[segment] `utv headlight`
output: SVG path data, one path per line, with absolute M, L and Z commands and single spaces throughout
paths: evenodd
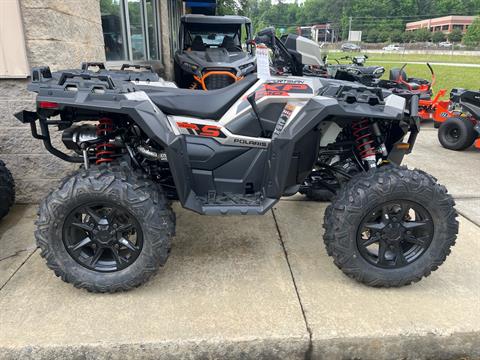
M 243 73 L 245 73 L 251 69 L 254 65 L 253 61 L 252 63 L 250 63 L 239 66 L 240 71 Z
M 186 62 L 184 62 L 183 61 L 182 66 L 185 70 L 190 71 L 194 73 L 196 73 L 199 67 L 197 65 Z
M 348 70 L 346 71 L 352 75 L 358 75 L 362 72 L 360 70 L 354 67 L 351 67 L 347 69 Z
M 385 72 L 385 68 L 384 67 L 380 67 L 376 69 L 375 69 L 373 73 L 373 74 L 375 78 L 379 78 L 382 77 Z

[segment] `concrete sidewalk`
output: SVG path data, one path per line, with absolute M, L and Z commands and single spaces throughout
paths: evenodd
M 297 201 L 282 201 L 264 217 L 203 217 L 176 207 L 178 223 L 171 256 L 165 268 L 147 284 L 131 292 L 111 295 L 90 294 L 64 283 L 48 270 L 34 245 L 33 234 L 36 206 L 17 206 L 0 224 L 0 359 L 123 359 L 131 357 L 149 359 L 203 358 L 280 359 L 480 359 L 480 241 L 480 227 L 462 216 L 458 241 L 444 265 L 429 277 L 414 285 L 398 289 L 374 289 L 363 286 L 346 277 L 336 268 L 324 249 L 322 222 L 326 204 L 305 201 L 297 196 Z M 416 151 L 406 161 L 411 165 L 430 171 L 451 189 L 463 214 L 476 220 L 475 205 L 478 195 L 470 185 L 478 173 L 475 169 L 480 154 L 443 151 L 434 141 L 437 133 L 427 130 L 421 133 Z
M 323 204 L 304 201 L 282 201 L 272 212 L 263 217 L 202 217 L 178 208 L 178 234 L 167 266 L 149 283 L 132 292 L 112 295 L 90 294 L 62 282 L 49 271 L 37 251 L 31 253 L 33 222 L 12 223 L 10 219 L 34 213 L 33 207 L 17 207 L 1 228 L 5 231 L 0 243 L 2 257 L 8 251 L 18 252 L 2 262 L 2 288 L 0 292 L 0 359 L 98 358 L 103 359 L 123 359 L 134 355 L 140 358 L 243 358 L 287 359 L 321 358 L 336 359 L 351 358 L 374 359 L 411 358 L 409 359 L 480 357 L 480 264 L 476 258 L 480 250 L 478 239 L 480 228 L 462 218 L 459 240 L 445 264 L 428 278 L 415 285 L 399 289 L 372 289 L 356 283 L 343 275 L 326 255 L 322 241 Z M 11 250 L 12 243 L 21 243 L 27 246 L 25 251 Z

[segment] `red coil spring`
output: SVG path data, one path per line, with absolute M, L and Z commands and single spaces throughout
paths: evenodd
M 357 121 L 352 124 L 352 133 L 355 138 L 356 143 L 356 147 L 358 151 L 361 158 L 364 159 L 376 155 L 376 152 L 372 144 L 374 142 L 369 123 L 367 119 L 364 119 Z
M 113 157 L 115 153 L 115 145 L 108 142 L 98 144 L 95 148 L 96 154 L 97 161 L 96 159 L 96 164 L 98 165 L 102 163 L 108 163 L 113 161 Z M 96 132 L 97 136 L 102 137 L 108 135 L 114 131 L 113 125 L 113 121 L 109 118 L 101 118 L 97 127 Z

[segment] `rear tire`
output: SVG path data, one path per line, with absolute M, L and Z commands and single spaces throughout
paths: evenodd
M 435 178 L 419 170 L 410 170 L 400 167 L 386 167 L 359 174 L 341 188 L 330 206 L 326 210 L 324 224 L 325 231 L 324 240 L 328 254 L 334 258 L 335 265 L 350 277 L 369 286 L 380 287 L 398 287 L 410 284 L 428 276 L 444 262 L 455 242 L 458 231 L 454 202 L 444 186 L 439 185 Z
M 330 202 L 333 198 L 335 195 L 334 193 L 327 189 L 310 189 L 304 193 L 306 197 L 310 200 L 320 202 Z
M 474 142 L 478 134 L 477 134 L 471 121 L 467 119 L 461 118 L 449 118 L 441 125 L 438 131 L 438 138 L 442 146 L 447 149 L 454 150 L 463 150 L 471 146 Z
M 170 240 L 174 233 L 174 215 L 160 187 L 152 181 L 124 166 L 104 166 L 88 170 L 83 169 L 64 179 L 58 189 L 51 192 L 42 202 L 40 206 L 35 237 L 49 268 L 64 281 L 92 292 L 113 292 L 129 290 L 146 282 L 166 262 L 170 247 Z
M 3 161 L 0 161 L 0 219 L 7 215 L 9 211 L 15 200 L 15 185 L 14 180 L 10 172 Z

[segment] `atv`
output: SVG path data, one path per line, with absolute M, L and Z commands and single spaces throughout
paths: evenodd
M 450 96 L 451 102 L 448 112 L 448 118 L 444 121 L 438 121 L 439 127 L 438 134 L 438 138 L 442 146 L 447 149 L 456 150 L 463 150 L 475 144 L 475 147 L 480 149 L 480 91 L 470 91 L 462 89 L 453 89 Z
M 10 172 L 3 161 L 0 160 L 0 219 L 6 216 L 9 211 L 15 200 L 15 187 L 14 180 Z
M 184 208 L 205 215 L 261 215 L 270 210 L 282 197 L 297 193 L 310 175 L 318 159 L 323 156 L 331 159 L 331 170 L 348 178 L 340 188 L 324 215 L 325 245 L 335 264 L 347 275 L 370 286 L 387 287 L 407 285 L 429 275 L 444 261 L 455 241 L 458 228 L 453 199 L 435 178 L 420 170 L 410 170 L 400 165 L 404 156 L 412 151 L 419 128 L 416 96 L 406 98 L 358 84 L 333 80 L 290 75 L 259 79 L 254 73 L 220 90 L 200 91 L 172 88 L 149 87 L 99 74 L 66 71 L 53 77 L 48 67 L 33 68 L 29 90 L 37 93 L 37 110 L 16 113 L 19 120 L 30 125 L 33 137 L 41 140 L 48 151 L 62 160 L 82 164 L 77 172 L 68 176 L 41 202 L 35 237 L 48 266 L 65 281 L 94 292 L 113 292 L 131 289 L 144 283 L 166 262 L 175 230 L 175 216 L 171 207 L 171 200 L 178 200 Z M 313 55 L 298 47 L 298 63 L 290 64 L 297 72 Z M 66 150 L 53 145 L 50 134 L 54 126 L 59 130 Z M 339 161 L 359 168 L 352 174 L 334 165 Z M 281 46 L 273 46 L 279 56 Z M 284 63 L 293 61 L 285 54 Z
M 179 40 L 179 50 L 175 52 L 174 63 L 175 81 L 179 87 L 186 88 L 208 90 L 220 89 L 240 80 L 246 75 L 256 70 L 253 41 L 251 41 L 252 33 L 252 27 L 250 19 L 242 16 L 211 16 L 191 14 L 182 16 L 180 23 Z

